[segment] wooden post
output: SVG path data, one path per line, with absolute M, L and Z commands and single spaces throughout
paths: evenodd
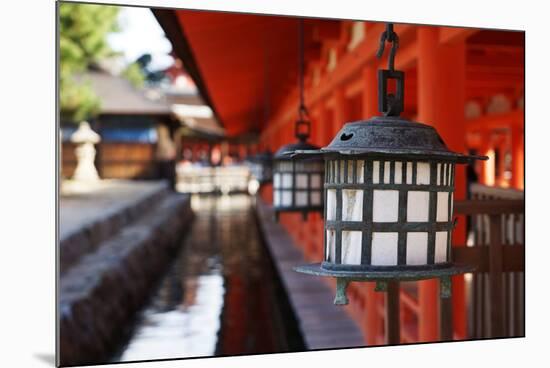
M 504 337 L 503 289 L 502 280 L 502 263 L 501 214 L 494 214 L 490 216 L 490 232 L 489 255 L 489 269 L 490 317 L 490 337 Z
M 440 298 L 440 341 L 449 341 L 453 340 L 453 335 L 454 330 L 453 325 L 453 315 L 452 298 L 446 297 L 448 298 Z M 441 289 L 441 282 L 440 287 Z
M 386 300 L 386 317 L 385 315 L 386 343 L 389 344 L 400 344 L 400 321 L 399 298 L 399 281 L 390 281 L 387 283 Z

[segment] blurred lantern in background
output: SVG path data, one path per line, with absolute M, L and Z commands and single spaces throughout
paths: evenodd
M 272 181 L 272 176 L 273 156 L 270 151 L 263 151 L 265 152 L 260 152 L 248 159 L 248 166 L 251 172 L 252 177 L 261 185 Z
M 263 151 L 255 154 L 252 158 L 248 159 L 248 166 L 250 170 L 250 173 L 254 179 L 258 181 L 258 184 L 263 184 L 268 183 L 272 180 L 273 176 L 273 154 L 269 151 Z
M 404 119 L 398 116 L 403 111 L 404 73 L 393 69 L 399 39 L 389 24 L 383 35 L 378 56 L 382 55 L 386 41 L 393 43 L 389 61 L 389 70 L 379 70 L 379 109 L 385 115 L 364 121 L 345 124 L 328 146 L 316 151 L 296 151 L 296 157 L 324 157 L 325 163 L 325 232 L 324 259 L 322 263 L 297 267 L 298 272 L 337 278 L 337 292 L 335 304 L 347 304 L 346 287 L 350 281 L 377 281 L 377 290 L 386 290 L 388 281 L 405 281 L 441 278 L 441 297 L 450 297 L 450 275 L 472 271 L 470 266 L 453 264 L 451 257 L 451 242 L 455 165 L 486 158 L 451 152 L 433 127 Z M 388 79 L 394 79 L 396 83 L 395 94 L 387 92 Z
M 324 171 L 322 158 L 318 157 L 301 160 L 294 159 L 290 156 L 294 151 L 309 150 L 316 150 L 320 148 L 307 142 L 310 135 L 311 122 L 307 118 L 307 110 L 304 103 L 304 39 L 303 20 L 299 20 L 298 42 L 299 52 L 299 83 L 300 103 L 298 111 L 299 117 L 295 124 L 295 136 L 299 142 L 282 146 L 276 153 L 274 159 L 273 194 L 273 205 L 277 221 L 281 212 L 301 212 L 305 221 L 308 212 L 317 211 L 322 211 L 323 203 L 321 195 Z
M 273 205 L 277 220 L 280 212 L 301 212 L 305 220 L 308 212 L 315 211 L 322 211 L 323 207 L 322 195 L 323 179 L 323 160 L 319 158 L 300 160 L 292 159 L 290 153 L 299 150 L 318 150 L 319 148 L 306 142 L 306 140 L 309 135 L 309 121 L 299 120 L 296 124 L 296 137 L 299 139 L 299 143 L 289 144 L 282 147 L 276 152 L 274 159 L 273 190 Z M 307 133 L 300 132 L 301 126 L 307 126 Z

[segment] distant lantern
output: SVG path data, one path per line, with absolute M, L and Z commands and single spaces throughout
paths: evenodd
M 309 135 L 310 121 L 299 120 L 296 124 L 296 136 L 300 141 L 297 143 L 289 144 L 282 147 L 277 151 L 274 157 L 273 184 L 273 206 L 277 220 L 281 212 L 301 212 L 306 219 L 308 212 L 315 211 L 322 212 L 323 206 L 322 194 L 323 188 L 324 164 L 322 158 L 317 158 L 302 160 L 292 159 L 290 154 L 298 150 L 317 150 L 320 148 L 306 142 Z M 302 127 L 306 127 L 306 131 L 301 130 Z
M 281 212 L 301 212 L 305 220 L 308 213 L 314 211 L 321 212 L 323 208 L 322 194 L 324 169 L 322 157 L 316 157 L 298 161 L 290 156 L 294 151 L 309 150 L 316 150 L 320 148 L 307 142 L 310 135 L 311 122 L 307 119 L 308 115 L 304 100 L 304 24 L 301 18 L 298 23 L 298 76 L 300 100 L 298 110 L 298 119 L 295 124 L 295 136 L 299 142 L 282 146 L 275 154 L 273 184 L 273 206 L 277 221 Z
M 273 156 L 270 151 L 265 151 L 256 154 L 248 160 L 248 164 L 252 177 L 261 185 L 272 181 L 272 176 Z
M 451 249 L 451 235 L 453 227 L 453 198 L 455 174 L 455 165 L 486 157 L 468 156 L 450 151 L 433 127 L 404 119 L 398 116 L 403 111 L 404 72 L 392 70 L 398 39 L 391 26 L 383 34 L 380 56 L 386 39 L 393 43 L 389 70 L 379 70 L 379 108 L 385 116 L 345 124 L 329 145 L 317 151 L 296 151 L 295 157 L 323 156 L 325 163 L 325 182 L 324 186 L 325 208 L 325 230 L 324 259 L 322 263 L 297 267 L 298 272 L 337 278 L 337 292 L 335 304 L 347 304 L 346 288 L 349 281 L 377 281 L 377 290 L 385 290 L 389 281 L 408 281 L 435 278 L 441 278 L 441 297 L 450 297 L 450 276 L 472 271 L 471 266 L 452 264 Z M 386 93 L 387 79 L 396 79 L 396 95 Z

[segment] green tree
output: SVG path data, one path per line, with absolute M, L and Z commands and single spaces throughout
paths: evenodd
M 142 87 L 144 83 L 146 78 L 144 72 L 142 68 L 138 62 L 134 62 L 129 64 L 122 73 L 122 76 L 128 80 L 135 88 Z
M 76 75 L 85 71 L 96 64 L 102 59 L 114 55 L 107 42 L 107 34 L 119 30 L 117 19 L 119 7 L 90 4 L 80 4 L 62 3 L 59 7 L 59 30 L 60 34 L 59 43 L 60 67 L 60 107 L 62 119 L 78 122 L 99 113 L 100 101 L 93 91 L 88 81 L 74 78 Z

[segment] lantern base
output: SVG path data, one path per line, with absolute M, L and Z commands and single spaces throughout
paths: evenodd
M 310 264 L 294 267 L 295 271 L 316 276 L 335 277 L 337 282 L 337 289 L 334 304 L 341 305 L 349 304 L 346 294 L 346 288 L 351 281 L 369 282 L 367 281 L 376 282 L 375 291 L 386 291 L 388 281 L 414 281 L 438 278 L 440 279 L 440 298 L 449 298 L 451 295 L 451 276 L 471 272 L 475 270 L 474 266 L 459 264 L 449 264 L 445 267 L 431 268 L 427 268 L 415 270 L 408 269 L 394 270 L 363 270 L 359 271 L 341 270 L 330 270 L 322 267 L 321 263 Z

